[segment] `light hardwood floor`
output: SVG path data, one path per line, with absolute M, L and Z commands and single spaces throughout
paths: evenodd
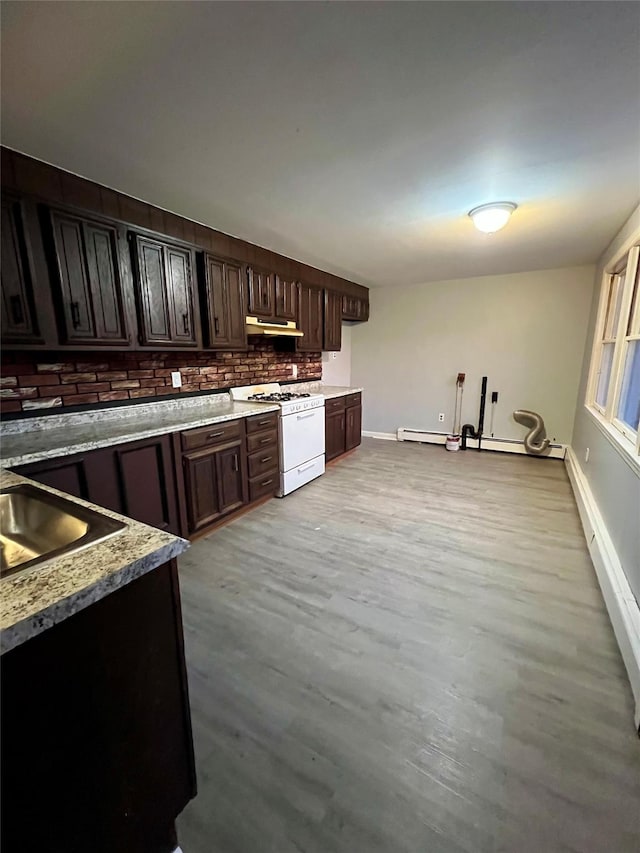
M 274 500 L 194 545 L 179 564 L 200 794 L 178 820 L 179 839 L 184 853 L 584 853 L 637 853 L 640 849 L 640 742 L 634 734 L 631 693 L 592 568 L 563 462 L 471 451 L 450 454 L 440 447 L 367 440 L 355 454 L 331 467 L 323 477 L 281 501 Z

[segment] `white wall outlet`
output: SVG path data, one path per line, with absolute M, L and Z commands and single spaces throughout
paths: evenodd
M 331 354 L 331 358 L 334 360 L 337 359 L 338 355 L 338 353 L 337 351 L 333 351 Z
M 586 448 L 585 455 L 585 463 L 589 462 L 590 450 L 589 448 Z
M 176 388 L 180 388 L 182 385 L 182 380 L 180 371 L 175 371 L 171 373 L 172 387 Z
M 292 377 L 293 379 L 297 379 L 298 375 L 298 365 L 293 363 L 292 368 Z
M 445 413 L 439 413 L 438 417 L 438 421 L 440 422 L 444 422 L 445 418 Z

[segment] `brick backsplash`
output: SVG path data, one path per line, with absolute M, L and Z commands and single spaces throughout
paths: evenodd
M 44 411 L 66 407 L 138 399 L 157 399 L 164 395 L 209 391 L 241 385 L 292 380 L 292 365 L 298 365 L 298 380 L 320 379 L 322 374 L 321 353 L 303 353 L 281 352 L 275 348 L 274 342 L 260 341 L 249 344 L 248 351 L 210 353 L 160 352 L 90 353 L 44 353 L 33 351 L 3 353 L 0 384 L 0 413 Z M 181 370 L 183 386 L 179 389 L 172 388 L 170 374 L 176 370 Z

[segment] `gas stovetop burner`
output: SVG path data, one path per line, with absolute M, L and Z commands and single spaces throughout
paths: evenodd
M 312 395 L 305 393 L 279 392 L 281 393 L 269 393 L 271 394 L 260 393 L 247 397 L 247 400 L 251 401 L 274 402 L 286 402 L 297 399 L 310 397 Z

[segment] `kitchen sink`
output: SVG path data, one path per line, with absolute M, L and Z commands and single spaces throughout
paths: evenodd
M 55 557 L 72 553 L 110 537 L 126 527 L 124 523 L 29 484 L 21 484 L 0 490 L 0 578 L 48 561 Z

